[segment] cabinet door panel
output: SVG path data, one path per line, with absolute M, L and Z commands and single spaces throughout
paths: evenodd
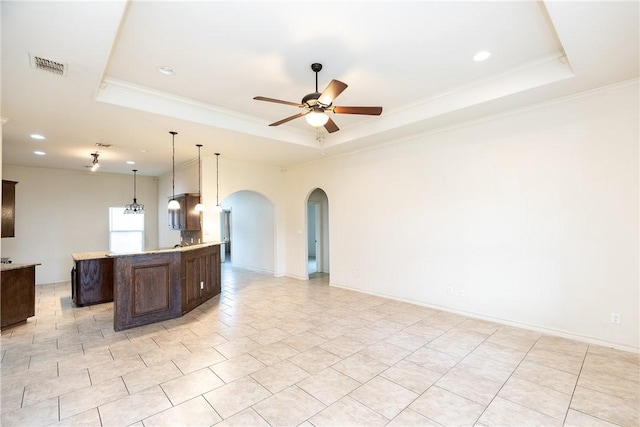
M 200 304 L 200 297 L 201 289 L 200 291 L 201 272 L 200 274 L 201 266 L 201 260 L 196 257 L 190 258 L 185 260 L 185 284 L 183 302 L 183 311 L 188 311 Z

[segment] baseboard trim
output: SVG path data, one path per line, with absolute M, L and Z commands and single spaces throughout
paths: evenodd
M 511 326 L 560 337 L 574 340 L 590 344 L 612 348 L 633 353 L 640 354 L 640 347 L 635 347 L 624 344 L 606 341 L 594 337 L 586 336 L 562 330 L 555 329 L 523 323 L 467 311 L 454 309 L 442 306 L 411 300 L 396 297 L 341 285 L 330 282 L 329 285 L 339 288 L 379 297 L 391 300 L 398 301 L 452 313 L 457 314 L 476 319 L 484 320 L 509 326 Z

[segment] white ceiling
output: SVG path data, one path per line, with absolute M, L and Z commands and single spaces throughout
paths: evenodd
M 158 175 L 171 170 L 171 130 L 176 130 L 176 164 L 183 164 L 198 156 L 195 144 L 201 143 L 204 157 L 219 152 L 230 158 L 285 168 L 326 156 L 337 155 L 607 85 L 639 78 L 639 2 L 445 1 L 198 1 L 1 1 L 2 24 L 2 77 L 3 163 L 82 170 L 91 162 L 90 152 L 100 151 L 101 172 L 128 173 L 136 167 L 141 175 Z M 316 131 L 301 118 L 272 128 L 268 124 L 297 113 L 297 107 L 252 100 L 257 95 L 297 102 L 316 87 L 310 64 L 319 61 L 324 67 L 319 76 L 320 91 L 334 78 L 350 85 L 335 101 L 335 105 L 384 106 L 382 116 L 336 115 L 332 117 L 341 130 L 331 134 Z M 67 64 L 67 76 L 60 76 L 30 67 L 30 54 Z M 474 53 L 488 49 L 493 55 L 485 62 L 473 62 Z M 156 70 L 160 66 L 172 67 L 176 74 L 167 77 Z M 29 134 L 43 133 L 45 141 L 34 141 Z M 113 148 L 96 148 L 96 143 L 113 144 Z M 34 150 L 46 151 L 46 156 L 33 155 Z M 124 163 L 134 159 L 135 167 Z

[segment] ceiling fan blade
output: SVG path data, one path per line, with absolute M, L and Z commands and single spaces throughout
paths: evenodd
M 318 99 L 318 102 L 326 106 L 330 105 L 334 101 L 336 97 L 342 93 L 348 86 L 348 85 L 340 81 L 333 79 L 329 84 Z
M 330 117 L 324 126 L 328 133 L 332 133 L 337 131 L 340 129 L 339 128 L 334 121 L 333 121 Z
M 263 101 L 277 103 L 288 105 L 296 106 L 298 107 L 302 107 L 302 105 L 298 103 L 287 101 L 271 98 L 259 96 L 257 96 L 252 99 Z
M 342 106 L 336 106 L 332 108 L 334 113 L 339 114 L 350 114 L 371 115 L 380 115 L 382 111 L 382 107 L 364 107 Z
M 295 119 L 303 116 L 309 113 L 307 112 L 309 111 L 305 111 L 289 117 L 273 123 L 268 126 L 277 126 L 279 125 Z

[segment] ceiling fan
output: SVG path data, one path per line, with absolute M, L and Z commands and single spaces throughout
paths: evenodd
M 347 84 L 337 80 L 332 80 L 322 93 L 318 92 L 318 73 L 322 68 L 322 64 L 318 63 L 312 63 L 311 68 L 316 74 L 316 79 L 315 92 L 305 95 L 299 103 L 292 102 L 271 98 L 259 96 L 252 98 L 256 100 L 278 103 L 295 106 L 304 109 L 302 112 L 270 124 L 269 126 L 277 126 L 297 118 L 304 116 L 309 124 L 317 128 L 324 126 L 329 133 L 337 132 L 339 129 L 335 122 L 325 113 L 330 111 L 335 114 L 380 115 L 383 107 L 348 106 L 334 106 L 333 101 L 347 88 Z

